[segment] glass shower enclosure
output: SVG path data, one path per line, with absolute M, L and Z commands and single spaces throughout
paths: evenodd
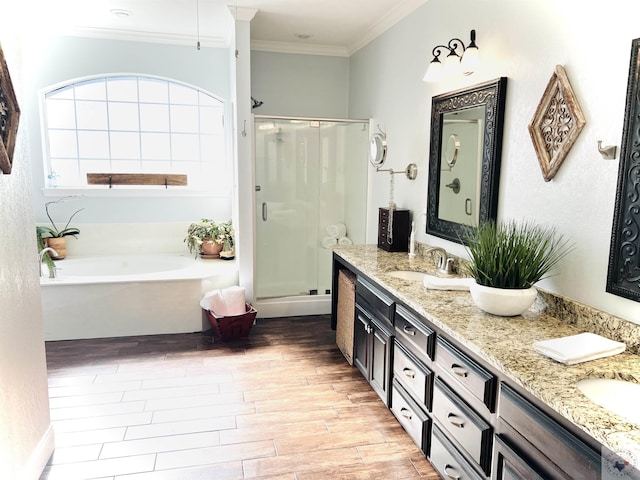
M 330 311 L 332 253 L 331 248 L 334 244 L 364 243 L 366 230 L 367 181 L 369 122 L 364 120 L 344 120 L 254 116 L 255 125 L 256 227 L 255 295 L 257 303 L 263 303 L 261 310 L 267 316 L 304 315 L 304 298 L 317 302 L 320 295 L 326 299 L 322 314 Z M 265 307 L 269 302 L 283 306 L 280 311 Z M 289 308 L 292 302 L 301 307 L 294 311 Z

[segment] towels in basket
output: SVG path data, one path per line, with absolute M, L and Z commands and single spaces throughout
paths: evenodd
M 245 298 L 245 288 L 237 286 L 233 286 L 222 289 L 218 289 L 207 292 L 201 300 L 200 305 L 205 312 L 215 335 L 223 341 L 235 339 L 248 336 L 250 330 L 254 323 L 257 312 L 251 305 L 246 303 Z

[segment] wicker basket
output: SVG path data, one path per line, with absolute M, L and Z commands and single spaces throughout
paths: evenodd
M 337 321 L 336 334 L 336 343 L 339 348 L 350 365 L 353 365 L 354 337 L 355 296 L 355 275 L 347 270 L 339 270 L 338 277 Z
M 215 313 L 209 310 L 204 310 L 212 327 L 215 336 L 222 341 L 232 340 L 247 337 L 254 322 L 257 312 L 255 308 L 249 304 L 246 304 L 246 313 L 234 316 L 216 316 Z

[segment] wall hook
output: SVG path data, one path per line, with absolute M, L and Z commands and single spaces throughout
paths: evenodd
M 602 142 L 601 140 L 598 140 L 598 150 L 604 159 L 615 159 L 617 148 L 617 146 L 609 146 L 603 147 L 601 146 Z

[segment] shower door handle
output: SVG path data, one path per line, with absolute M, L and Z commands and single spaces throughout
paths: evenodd
M 262 218 L 266 223 L 268 216 L 267 207 L 267 203 L 263 201 L 262 206 Z

